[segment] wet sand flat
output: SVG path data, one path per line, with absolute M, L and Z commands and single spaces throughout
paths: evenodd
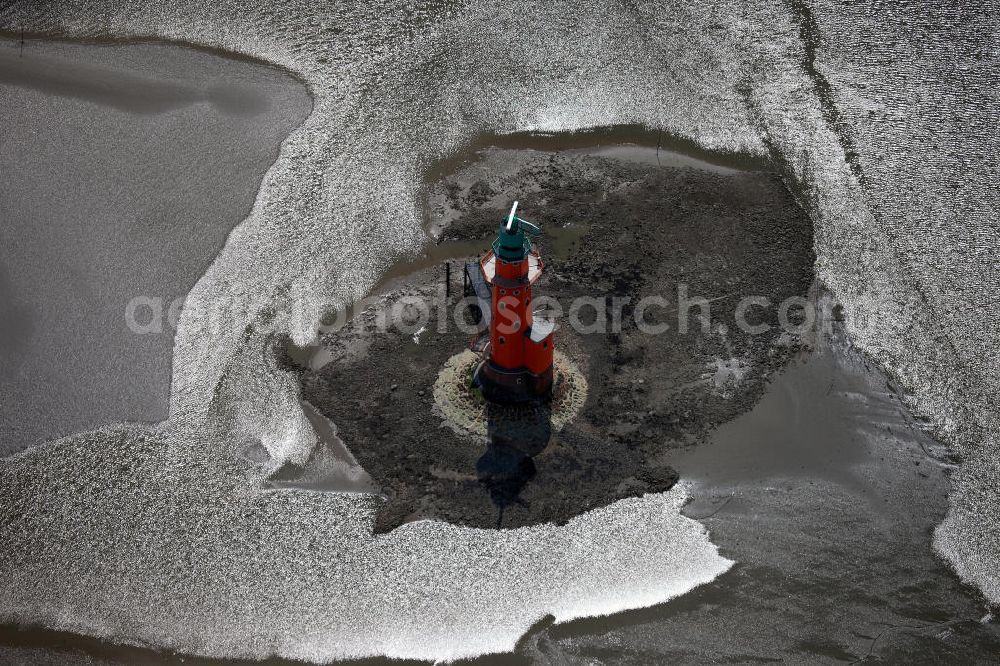
M 221 248 L 230 230 L 248 214 L 264 173 L 277 156 L 280 143 L 311 111 L 311 99 L 301 82 L 278 69 L 179 46 L 149 43 L 106 45 L 30 41 L 22 53 L 16 40 L 0 40 L 0 160 L 0 377 L 0 455 L 43 441 L 117 421 L 155 422 L 166 418 L 173 342 L 170 307 L 190 290 Z M 134 319 L 151 333 L 135 335 L 125 319 L 129 302 L 144 297 Z
M 894 376 L 905 380 L 907 396 L 959 450 L 986 449 L 968 460 L 966 481 L 959 481 L 943 551 L 963 576 L 997 598 L 996 461 L 996 348 L 996 242 L 995 95 L 998 80 L 991 13 L 902 2 L 875 14 L 868 6 L 839 3 L 757 3 L 751 8 L 684 3 L 667 11 L 647 3 L 475 3 L 412 15 L 396 4 L 318 2 L 246 5 L 131 3 L 127 12 L 82 2 L 8 2 L 0 13 L 6 28 L 83 36 L 162 35 L 263 56 L 304 73 L 317 96 L 316 126 L 335 130 L 296 133 L 296 150 L 275 170 L 252 242 L 238 243 L 228 264 L 254 292 L 293 281 L 324 295 L 344 296 L 348 289 L 320 289 L 324 271 L 314 272 L 303 256 L 324 267 L 343 261 L 342 282 L 368 279 L 390 262 L 385 253 L 416 227 L 408 189 L 388 172 L 386 152 L 402 156 L 406 178 L 423 167 L 425 155 L 449 150 L 475 132 L 544 127 L 555 132 L 599 124 L 641 122 L 686 135 L 710 148 L 756 151 L 784 164 L 815 224 L 819 274 L 844 303 L 849 326 L 873 306 L 888 307 L 887 316 L 855 340 Z M 62 620 L 75 597 L 92 630 L 120 618 L 153 620 L 157 614 L 121 604 L 121 569 L 102 571 L 117 553 L 101 548 L 110 535 L 117 545 L 147 545 L 158 557 L 135 571 L 133 588 L 175 601 L 174 587 L 156 587 L 149 578 L 204 544 L 195 560 L 221 571 L 247 595 L 263 589 L 254 612 L 277 607 L 288 585 L 325 566 L 325 549 L 305 552 L 297 538 L 329 536 L 331 502 L 283 505 L 247 526 L 236 512 L 222 514 L 256 542 L 278 533 L 262 553 L 283 555 L 247 568 L 243 540 L 223 540 L 200 519 L 220 515 L 230 505 L 220 502 L 202 516 L 186 509 L 202 497 L 203 479 L 176 478 L 189 461 L 226 461 L 228 439 L 198 421 L 198 448 L 182 448 L 192 437 L 170 439 L 175 456 L 155 458 L 133 486 L 92 473 L 116 467 L 101 451 L 166 450 L 163 440 L 147 444 L 136 431 L 83 438 L 91 455 L 42 457 L 32 466 L 6 462 L 24 473 L 3 488 L 21 506 L 45 509 L 45 522 L 21 521 L 7 536 L 11 551 L 33 555 L 32 567 L 12 568 L 5 588 L 46 590 L 55 605 L 44 620 Z M 249 368 L 218 397 L 255 423 L 290 423 L 300 412 L 286 382 L 263 385 L 250 381 L 272 367 L 255 352 L 278 326 L 240 337 L 256 319 L 240 316 L 234 336 L 195 345 L 188 326 L 177 336 L 197 352 L 176 356 L 177 394 L 203 402 L 227 375 L 223 363 L 239 353 Z M 226 628 L 240 650 L 261 635 L 260 659 L 290 636 L 314 646 L 316 633 L 254 613 Z M 831 604 L 788 621 L 769 614 L 782 600 L 763 598 L 764 622 L 727 614 L 758 636 L 823 622 Z M 833 508 L 801 529 L 799 497 L 788 506 L 792 529 L 767 529 L 775 549 L 787 544 L 776 536 L 810 535 L 842 514 L 829 491 L 817 493 L 816 501 Z M 441 539 L 417 548 L 413 560 L 434 563 L 438 588 L 454 580 L 455 541 Z M 168 515 L 173 508 L 191 529 L 134 536 L 129 519 Z M 198 615 L 165 633 L 181 650 L 203 650 L 213 637 L 179 634 L 182 628 L 215 626 Z M 507 585 L 476 585 L 477 597 L 499 608 L 524 574 Z M 594 660 L 624 662 L 622 632 L 609 632 Z M 868 538 L 839 561 L 858 571 L 854 555 L 885 560 Z M 195 580 L 203 596 L 229 601 L 226 588 L 205 577 Z M 683 633 L 632 616 L 663 644 Z M 734 647 L 730 661 L 766 659 L 773 650 Z M 48 503 L 35 500 L 50 490 L 29 485 L 43 475 L 65 494 Z M 724 642 L 733 632 L 733 622 L 721 621 L 704 641 Z M 657 653 L 633 642 L 634 662 L 656 661 Z M 924 553 L 928 535 L 917 526 L 908 542 Z M 93 589 L 72 590 L 77 562 Z M 517 49 L 496 35 L 525 35 L 530 48 Z M 346 212 L 336 225 L 314 225 L 333 209 Z M 467 628 L 476 615 L 462 607 L 453 625 Z M 85 522 L 72 512 L 67 497 L 90 509 Z M 861 629 L 877 653 L 886 635 Z M 118 504 L 99 504 L 109 487 L 120 491 Z M 528 581 L 541 588 L 565 565 L 536 578 Z M 244 259 L 257 253 L 273 259 L 261 267 Z M 703 520 L 721 522 L 735 501 Z M 354 168 L 341 169 L 344 153 L 358 154 Z M 861 581 L 887 579 L 884 565 Z M 167 492 L 150 497 L 149 484 L 158 482 Z M 755 504 L 751 517 L 777 515 Z M 428 616 L 423 612 L 403 617 L 411 625 Z M 355 207 L 354 190 L 370 195 Z M 204 283 L 222 292 L 225 279 Z M 774 580 L 800 580 L 779 570 Z M 372 229 L 368 238 L 343 232 Z M 623 541 L 647 536 L 636 528 Z M 625 560 L 630 573 L 644 560 Z M 966 626 L 941 625 L 942 634 Z M 363 89 L 363 100 L 343 93 Z M 361 584 L 374 580 L 362 569 Z

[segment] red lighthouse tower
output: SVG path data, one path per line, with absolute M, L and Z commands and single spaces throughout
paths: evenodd
M 471 262 L 466 268 L 467 276 L 479 300 L 484 328 L 482 335 L 473 345 L 474 350 L 483 352 L 484 357 L 473 378 L 488 400 L 505 403 L 542 402 L 550 399 L 553 383 L 553 322 L 543 319 L 535 320 L 532 311 L 532 286 L 541 275 L 544 265 L 538 252 L 532 248 L 530 237 L 541 233 L 538 227 L 516 216 L 517 202 L 515 201 L 508 217 L 501 225 L 491 249 L 477 262 Z

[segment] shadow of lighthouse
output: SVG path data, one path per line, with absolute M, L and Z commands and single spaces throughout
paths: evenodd
M 512 504 L 527 506 L 526 501 L 519 497 L 524 488 L 536 475 L 536 468 L 533 458 L 546 448 L 551 436 L 551 409 L 549 404 L 513 406 L 487 403 L 488 436 L 487 450 L 477 461 L 476 470 L 479 481 L 487 491 L 493 504 L 498 508 L 497 528 L 502 527 L 504 509 Z

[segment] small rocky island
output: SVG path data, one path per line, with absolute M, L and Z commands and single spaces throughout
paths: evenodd
M 441 261 L 413 263 L 413 272 L 399 271 L 341 326 L 322 334 L 323 364 L 303 363 L 301 351 L 287 354 L 287 365 L 301 373 L 303 398 L 337 426 L 337 433 L 386 498 L 375 529 L 384 532 L 410 520 L 428 518 L 484 528 L 509 528 L 547 522 L 561 524 L 581 513 L 630 496 L 668 490 L 679 478 L 665 460 L 670 450 L 699 445 L 712 429 L 748 410 L 763 393 L 768 378 L 800 348 L 801 342 L 779 326 L 777 304 L 792 296 L 805 296 L 813 281 L 812 225 L 776 174 L 666 167 L 595 156 L 493 149 L 432 187 L 429 203 L 438 243 L 433 256 L 450 256 L 452 281 L 448 298 L 441 296 L 446 273 Z M 580 376 L 568 401 L 579 400 L 570 418 L 557 418 L 561 398 L 557 386 L 552 406 L 514 417 L 515 429 L 503 429 L 512 417 L 501 408 L 477 401 L 459 355 L 469 347 L 469 331 L 451 320 L 462 296 L 461 264 L 487 249 L 514 198 L 520 199 L 521 211 L 543 230 L 536 242 L 547 264 L 536 289 L 568 310 L 575 298 L 598 299 L 599 307 L 580 307 L 573 326 L 566 313 L 559 319 L 554 341 L 566 365 Z M 427 303 L 429 323 L 417 331 L 378 326 L 377 317 L 403 298 Z M 490 422 L 481 432 L 456 420 L 442 400 L 442 381 Z M 734 312 L 740 297 L 765 296 L 775 307 L 754 309 L 748 320 L 768 326 L 766 333 L 751 334 L 734 324 Z M 635 305 L 647 296 L 661 296 L 666 302 L 643 312 L 641 321 L 662 332 L 653 334 L 639 330 Z M 679 308 L 679 294 L 709 301 L 710 321 L 703 325 L 699 307 Z M 521 449 L 491 444 L 499 431 L 506 442 L 524 439 Z M 282 469 L 279 476 L 291 480 L 308 470 Z

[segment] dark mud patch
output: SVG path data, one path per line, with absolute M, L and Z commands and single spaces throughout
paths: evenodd
M 534 293 L 556 299 L 563 308 L 555 343 L 586 376 L 590 395 L 580 415 L 530 455 L 506 459 L 484 441 L 472 442 L 446 427 L 433 407 L 432 387 L 446 360 L 468 346 L 469 336 L 451 321 L 460 293 L 460 262 L 454 262 L 451 298 L 442 298 L 444 267 L 426 267 L 393 283 L 381 299 L 321 339 L 329 363 L 303 371 L 303 397 L 338 426 L 341 437 L 387 498 L 376 529 L 387 530 L 407 520 L 431 518 L 478 527 L 513 527 L 548 522 L 561 524 L 577 514 L 628 497 L 670 489 L 678 475 L 665 461 L 666 453 L 705 441 L 712 429 L 750 409 L 763 393 L 768 377 L 802 346 L 797 336 L 781 331 L 776 305 L 789 297 L 806 295 L 813 280 L 812 225 L 775 175 L 761 172 L 713 172 L 690 168 L 659 167 L 608 158 L 521 150 L 493 150 L 432 188 L 430 211 L 448 222 L 439 241 L 465 250 L 478 240 L 485 251 L 511 199 L 519 198 L 523 214 L 545 230 L 538 245 L 548 266 Z M 427 303 L 429 318 L 424 330 L 378 329 L 377 311 L 414 295 Z M 733 314 L 741 297 L 763 295 L 776 307 L 755 309 L 751 323 L 767 325 L 767 333 L 750 334 L 737 326 Z M 635 317 L 643 297 L 663 299 L 643 313 L 641 327 Z M 570 314 L 575 299 L 590 299 L 575 318 Z

